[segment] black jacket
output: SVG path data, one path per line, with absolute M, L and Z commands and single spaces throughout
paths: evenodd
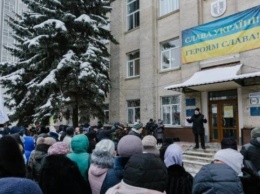
M 253 166 L 255 167 L 257 171 L 260 171 L 260 137 L 256 138 L 253 138 L 250 142 L 250 143 L 243 145 L 240 152 L 244 156 L 244 160 L 248 160 L 252 162 Z
M 193 181 L 193 177 L 190 173 L 186 172 L 184 168 L 181 166 L 176 164 L 168 167 L 168 183 L 166 191 L 167 194 L 191 194 L 192 190 Z
M 202 124 L 207 123 L 207 119 L 205 119 L 203 114 L 200 113 L 197 115 L 194 114 L 190 119 L 187 119 L 187 122 L 192 123 L 193 123 L 192 130 L 193 128 L 193 133 L 198 134 L 203 134 L 205 129 L 204 130 L 204 125 Z

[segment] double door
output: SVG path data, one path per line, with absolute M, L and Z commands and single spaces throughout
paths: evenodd
M 210 141 L 213 142 L 219 142 L 225 137 L 233 137 L 238 138 L 238 113 L 237 100 L 217 100 L 215 101 L 210 101 L 209 104 L 209 119 L 210 137 Z

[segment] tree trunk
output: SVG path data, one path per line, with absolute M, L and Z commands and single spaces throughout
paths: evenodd
M 73 127 L 78 127 L 78 106 L 76 105 L 73 109 L 72 117 Z

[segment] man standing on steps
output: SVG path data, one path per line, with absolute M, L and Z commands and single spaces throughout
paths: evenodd
M 200 140 L 202 149 L 206 149 L 205 146 L 205 139 L 204 141 L 205 132 L 204 123 L 207 123 L 207 119 L 203 117 L 205 116 L 204 115 L 200 113 L 200 109 L 196 107 L 194 115 L 190 118 L 186 118 L 187 122 L 192 123 L 193 123 L 192 130 L 193 128 L 193 133 L 195 137 L 195 141 L 196 145 L 195 145 L 194 149 L 198 149 L 199 147 L 199 138 L 200 136 Z

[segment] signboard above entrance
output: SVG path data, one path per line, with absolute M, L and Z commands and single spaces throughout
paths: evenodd
M 211 58 L 230 54 L 253 49 L 260 47 L 260 5 L 249 9 L 211 22 L 182 31 L 182 63 L 188 63 L 203 60 Z

